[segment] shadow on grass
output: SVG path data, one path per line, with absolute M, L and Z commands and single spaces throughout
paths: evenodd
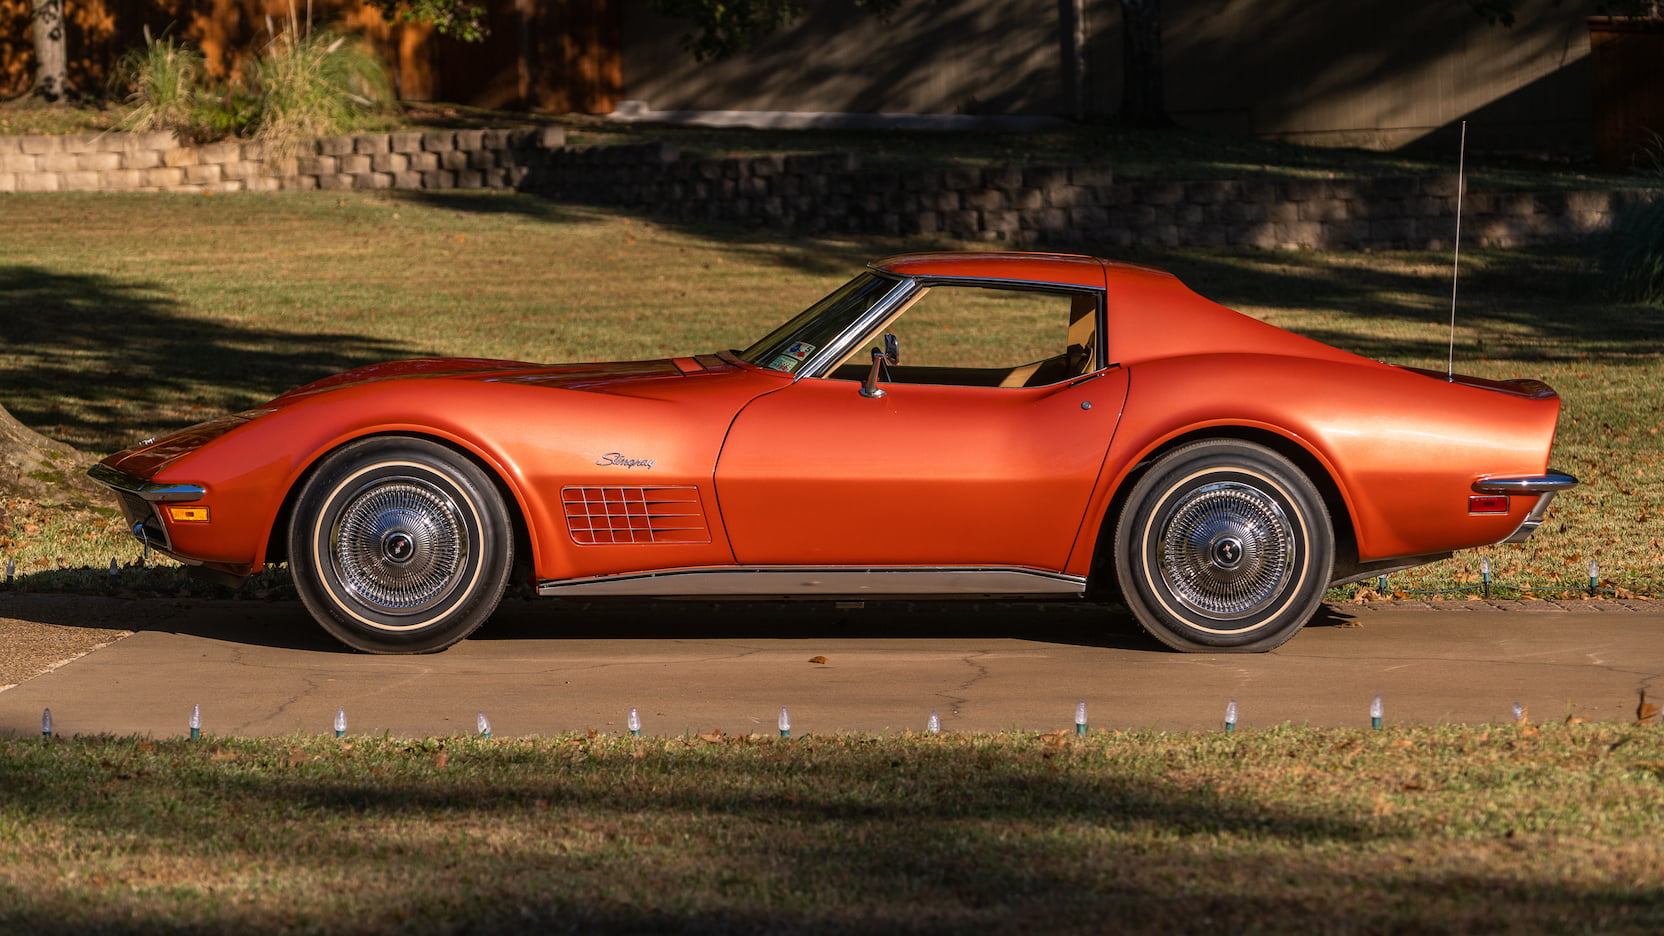
M 831 739 L 714 746 L 666 741 L 547 744 L 539 750 L 453 743 L 448 766 L 433 766 L 444 742 L 350 746 L 216 745 L 83 738 L 55 752 L 37 742 L 14 741 L 0 764 L 0 817 L 27 836 L 11 873 L 52 875 L 26 890 L 13 886 L 0 916 L 10 931 L 46 934 L 184 932 L 884 932 L 1537 932 L 1535 920 L 1585 921 L 1570 930 L 1644 932 L 1664 919 L 1664 890 L 1624 877 L 1641 862 L 1615 855 L 1613 871 L 1556 880 L 1519 855 L 1534 846 L 1486 837 L 1453 843 L 1401 821 L 1263 783 L 1244 792 L 1173 767 L 1204 742 L 1129 755 L 1104 744 L 1050 751 L 1039 740 L 1011 738 L 986 744 Z M 1237 742 L 1255 769 L 1273 769 L 1246 735 Z
M 488 190 L 456 190 L 396 189 L 384 193 L 391 200 L 435 209 L 486 215 L 512 215 L 531 221 L 553 224 L 575 224 L 598 223 L 604 219 L 585 209 L 555 201 L 507 192 Z
M 854 277 L 870 261 L 896 253 L 922 249 L 920 239 L 887 238 L 874 235 L 815 234 L 772 230 L 736 222 L 684 221 L 597 202 L 562 201 L 534 194 L 441 190 L 395 190 L 386 194 L 392 199 L 436 209 L 490 215 L 512 215 L 531 221 L 552 224 L 616 223 L 620 219 L 636 220 L 686 234 L 693 243 L 690 248 L 709 252 L 713 257 L 777 266 L 817 275 Z M 801 310 L 780 309 L 782 320 Z M 683 288 L 698 288 L 699 282 L 678 284 Z M 933 241 L 924 246 L 942 246 Z
M 353 334 L 305 333 L 281 329 L 236 327 L 189 315 L 164 284 L 92 274 L 69 274 L 26 265 L 0 268 L 0 373 L 0 400 L 19 420 L 49 436 L 86 448 L 121 447 L 116 441 L 183 426 L 256 404 L 297 385 L 365 363 L 421 355 L 421 349 Z

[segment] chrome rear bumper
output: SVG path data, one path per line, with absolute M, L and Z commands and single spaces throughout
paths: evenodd
M 1575 477 L 1567 474 L 1551 471 L 1537 476 L 1494 477 L 1479 479 L 1472 486 L 1473 491 L 1480 494 L 1503 495 L 1535 495 L 1539 498 L 1530 512 L 1515 531 L 1501 542 L 1514 544 L 1526 541 L 1545 520 L 1548 508 L 1557 493 L 1574 488 L 1579 482 Z

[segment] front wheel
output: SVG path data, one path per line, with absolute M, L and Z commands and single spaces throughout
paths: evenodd
M 510 572 L 513 544 L 511 521 L 491 478 L 469 459 L 439 444 L 409 437 L 379 437 L 352 443 L 327 457 L 301 489 L 289 528 L 289 558 L 296 586 L 309 611 L 327 631 L 352 648 L 372 653 L 419 653 L 443 650 L 473 632 L 496 609 Z
M 1270 650 L 1292 637 L 1316 612 L 1330 577 L 1334 552 L 1333 530 L 1322 499 L 1307 477 L 1287 459 L 1262 445 L 1220 438 L 1185 445 L 1160 458 L 1133 487 L 1117 524 L 1114 543 L 1116 568 L 1124 597 L 1143 629 L 1174 649 L 1249 652 Z

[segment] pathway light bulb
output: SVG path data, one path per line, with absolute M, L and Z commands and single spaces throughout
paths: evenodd
M 47 738 L 51 738 L 53 734 L 53 720 L 50 708 L 44 708 L 41 720 L 41 732 L 43 737 Z
M 1087 732 L 1087 709 L 1085 700 L 1081 700 L 1077 702 L 1075 710 L 1075 727 L 1077 735 L 1085 735 Z
M 192 709 L 188 724 L 191 740 L 200 740 L 202 723 L 201 712 L 199 703 L 194 703 Z
M 1382 726 L 1382 721 L 1384 714 L 1384 708 L 1382 698 L 1380 694 L 1376 694 L 1372 700 L 1369 710 L 1373 729 L 1380 729 Z
M 782 706 L 779 713 L 778 722 L 779 736 L 782 738 L 790 738 L 791 724 L 790 717 L 786 706 Z
M 476 725 L 478 733 L 483 739 L 490 739 L 492 736 L 491 723 L 482 709 L 477 714 Z
M 347 721 L 344 708 L 339 706 L 333 722 L 335 737 L 340 738 L 345 735 L 347 727 Z
M 639 737 L 641 734 L 641 720 L 638 711 L 635 707 L 631 707 L 628 714 L 627 725 L 630 735 Z
M 930 735 L 939 735 L 941 731 L 941 724 L 939 714 L 935 709 L 931 710 L 927 721 L 926 732 Z
M 1225 716 L 1225 732 L 1233 732 L 1237 722 L 1238 712 L 1238 708 L 1236 700 L 1232 699 L 1227 704 Z

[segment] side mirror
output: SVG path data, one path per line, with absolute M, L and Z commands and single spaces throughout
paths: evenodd
M 893 333 L 886 333 L 883 337 L 883 350 L 876 348 L 872 349 L 871 354 L 872 361 L 870 370 L 860 390 L 862 396 L 868 398 L 880 398 L 886 395 L 886 391 L 876 387 L 884 364 L 895 364 L 899 362 L 899 341 Z

